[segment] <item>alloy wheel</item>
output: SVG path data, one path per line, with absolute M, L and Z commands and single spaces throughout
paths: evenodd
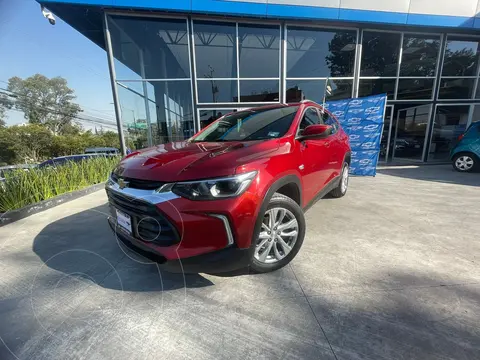
M 347 191 L 349 178 L 349 166 L 347 165 L 345 165 L 343 169 L 341 183 L 341 189 L 342 193 L 345 193 Z
M 464 155 L 457 158 L 455 162 L 455 166 L 459 169 L 463 171 L 467 171 L 471 169 L 472 168 L 474 164 L 474 160 L 469 156 Z
M 260 262 L 269 264 L 277 262 L 283 259 L 292 251 L 298 236 L 298 224 L 297 220 L 291 211 L 285 208 L 279 207 L 275 207 L 266 212 L 263 219 L 261 231 L 257 240 L 254 256 Z

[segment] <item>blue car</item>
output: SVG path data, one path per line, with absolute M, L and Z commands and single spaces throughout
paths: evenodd
M 58 166 L 65 165 L 71 162 L 78 162 L 82 161 L 106 156 L 106 154 L 78 154 L 80 155 L 75 155 L 63 156 L 47 160 L 43 162 L 38 165 L 39 168 L 50 167 L 54 167 Z
M 469 128 L 458 138 L 458 142 L 455 147 L 450 151 L 451 158 L 454 169 L 460 172 L 471 172 L 480 169 L 480 121 L 471 124 Z

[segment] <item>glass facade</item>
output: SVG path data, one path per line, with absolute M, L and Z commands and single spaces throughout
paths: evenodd
M 446 161 L 458 135 L 480 114 L 480 99 L 479 68 L 480 37 L 455 34 L 368 29 L 326 26 L 319 27 L 314 24 L 295 25 L 281 22 L 243 19 L 226 19 L 154 16 L 146 17 L 111 14 L 107 17 L 120 111 L 128 141 L 138 148 L 187 138 L 227 112 L 264 104 L 295 102 L 308 99 L 318 102 L 387 93 L 388 105 L 382 140 L 381 160 L 434 161 Z
M 108 22 L 112 44 L 112 54 L 115 60 L 115 72 L 122 119 L 126 130 L 126 138 L 137 148 L 184 139 L 195 134 L 193 103 L 191 87 L 191 74 L 188 24 L 186 20 L 173 19 L 121 17 L 109 17 Z
M 292 102 L 310 99 L 320 103 L 324 100 L 335 100 L 353 97 L 353 83 L 355 67 L 357 36 L 357 30 L 318 28 L 296 27 L 286 26 L 286 74 L 285 102 Z M 330 95 L 325 92 L 327 85 L 331 88 Z
M 455 145 L 457 138 L 466 130 L 470 111 L 470 105 L 438 105 L 435 114 L 435 119 L 432 130 L 432 136 L 428 156 L 429 160 L 440 161 L 449 159 L 449 152 L 453 145 Z

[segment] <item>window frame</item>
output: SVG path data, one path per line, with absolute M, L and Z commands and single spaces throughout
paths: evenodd
M 340 124 L 334 115 L 327 110 L 325 108 L 324 113 L 320 112 L 320 113 L 322 116 L 322 120 L 326 126 L 330 124 L 325 124 L 325 120 L 323 118 L 323 114 L 327 114 L 333 121 L 334 125 L 329 125 L 332 127 L 332 131 L 330 135 L 334 135 L 335 134 L 339 131 L 340 127 Z
M 286 80 L 314 80 L 337 79 L 341 80 L 352 79 L 355 77 L 356 69 L 357 57 L 359 53 L 358 48 L 358 44 L 359 38 L 360 28 L 328 26 L 307 24 L 303 23 L 289 23 L 291 22 L 285 24 L 285 34 L 284 38 L 285 44 L 285 56 L 284 61 L 285 65 L 284 74 Z M 288 48 L 288 27 L 293 28 L 301 28 L 306 31 L 320 31 L 328 32 L 355 31 L 355 48 L 354 53 L 353 70 L 351 75 L 347 76 L 288 76 L 287 72 Z
M 297 137 L 301 135 L 300 132 L 301 131 L 300 126 L 307 111 L 314 108 L 320 121 L 323 123 L 323 119 L 321 115 L 320 110 L 318 107 L 312 105 L 308 105 L 310 106 L 305 107 L 303 111 L 299 122 L 297 126 L 296 135 L 295 137 Z M 320 123 L 316 125 L 320 125 L 322 123 Z
M 357 67 L 358 71 L 356 75 L 354 86 L 355 91 L 354 98 L 358 98 L 359 94 L 360 81 L 368 79 L 376 80 L 377 79 L 390 79 L 395 80 L 394 96 L 386 101 L 397 103 L 413 102 L 419 102 L 421 103 L 431 101 L 438 100 L 437 88 L 437 84 L 440 80 L 440 74 L 443 63 L 444 54 L 442 53 L 446 40 L 448 34 L 443 32 L 439 33 L 416 31 L 388 30 L 384 30 L 376 28 L 363 28 L 360 32 L 359 45 L 361 49 L 357 59 L 358 64 Z M 398 58 L 397 71 L 396 76 L 361 76 L 360 73 L 361 69 L 363 48 L 362 47 L 364 31 L 376 32 L 395 33 L 401 34 L 400 45 L 400 50 Z M 418 76 L 400 76 L 401 65 L 403 53 L 403 43 L 405 35 L 412 37 L 415 36 L 440 36 L 440 45 L 435 68 L 435 75 L 426 77 Z M 423 79 L 425 78 L 434 80 L 432 94 L 430 98 L 414 99 L 397 99 L 399 82 L 403 79 Z
M 472 123 L 473 114 L 476 106 L 480 106 L 480 103 L 470 102 L 458 102 L 444 103 L 438 102 L 431 107 L 431 113 L 430 115 L 433 120 L 429 121 L 427 132 L 426 137 L 427 135 L 425 146 L 423 160 L 426 156 L 426 162 L 433 163 L 440 162 L 442 161 L 436 161 L 433 159 L 428 159 L 430 152 L 431 146 L 433 141 L 434 123 L 437 115 L 437 111 L 438 107 L 459 106 L 469 106 L 468 119 L 467 117 L 466 129 L 468 129 Z
M 400 31 L 375 29 L 370 29 L 364 28 L 366 29 L 362 29 L 360 44 L 362 50 L 359 55 L 358 79 L 369 78 L 393 78 L 398 79 L 399 75 L 399 71 L 401 63 L 402 52 L 403 46 L 403 40 L 404 32 Z M 397 58 L 395 75 L 377 75 L 363 76 L 361 75 L 362 69 L 362 57 L 364 53 L 363 44 L 364 36 L 365 32 L 385 34 L 396 34 L 400 35 L 399 40 L 400 38 Z
M 477 60 L 477 67 L 475 75 L 465 76 L 443 76 L 443 69 L 445 62 L 445 55 L 447 47 L 448 37 L 460 38 L 464 38 L 467 42 L 469 38 L 470 39 L 479 42 L 479 51 L 480 49 L 480 35 L 465 34 L 453 33 L 446 33 L 442 35 L 443 45 L 443 52 L 441 55 L 441 62 L 440 67 L 437 71 L 436 83 L 439 83 L 438 88 L 435 95 L 435 100 L 439 103 L 447 102 L 451 101 L 453 105 L 454 103 L 460 101 L 471 101 L 480 100 L 476 98 L 477 91 L 478 91 L 480 71 L 480 56 Z M 440 85 L 443 79 L 475 79 L 473 86 L 472 96 L 469 98 L 462 98 L 458 99 L 452 98 L 440 98 Z M 436 110 L 436 104 L 435 106 L 435 112 Z
M 223 19 L 199 16 L 195 16 L 190 19 L 190 25 L 192 49 L 192 59 L 194 68 L 192 80 L 195 84 L 195 88 L 194 99 L 197 106 L 222 107 L 242 107 L 242 104 L 248 104 L 253 102 L 241 102 L 241 88 L 240 84 L 242 80 L 251 81 L 278 81 L 279 97 L 278 101 L 265 101 L 255 102 L 255 104 L 265 105 L 283 103 L 282 86 L 283 73 L 282 62 L 282 54 L 283 50 L 282 35 L 282 23 L 279 21 L 269 21 L 265 22 L 253 21 L 246 19 Z M 236 56 L 234 60 L 236 63 L 236 77 L 224 78 L 201 78 L 197 76 L 197 65 L 195 49 L 195 34 L 194 21 L 207 21 L 213 23 L 230 23 L 235 25 L 235 48 Z M 261 25 L 265 26 L 278 27 L 278 77 L 240 77 L 239 32 L 239 26 L 249 26 Z M 199 102 L 198 81 L 209 81 L 207 80 L 218 81 L 224 80 L 236 82 L 237 88 L 237 101 L 225 102 Z
M 362 33 L 362 29 L 359 27 L 319 25 L 302 22 L 289 21 L 284 24 L 283 51 L 283 67 L 282 71 L 283 79 L 282 77 L 283 86 L 281 86 L 282 91 L 281 98 L 283 103 L 287 103 L 286 94 L 286 86 L 288 81 L 323 81 L 348 80 L 352 81 L 352 87 L 351 98 L 356 97 L 356 88 L 358 85 L 356 79 L 358 69 L 360 65 L 358 58 L 361 54 L 361 50 L 359 46 L 361 40 L 360 37 Z M 300 27 L 308 31 L 322 30 L 339 31 L 356 31 L 356 41 L 353 72 L 352 76 L 346 77 L 288 77 L 287 74 L 288 32 L 288 27 Z

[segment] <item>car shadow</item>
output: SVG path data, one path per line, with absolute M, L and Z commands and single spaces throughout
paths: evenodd
M 400 177 L 417 180 L 428 181 L 443 183 L 464 185 L 471 186 L 480 186 L 480 173 L 476 172 L 468 173 L 461 173 L 454 170 L 451 165 L 416 165 L 404 166 L 398 165 L 400 166 L 391 166 L 379 167 L 377 170 L 377 174 Z
M 42 261 L 45 266 L 62 273 L 62 276 L 74 277 L 83 281 L 91 281 L 100 286 L 111 289 L 136 292 L 167 291 L 182 288 L 196 288 L 214 285 L 213 283 L 199 274 L 176 274 L 167 272 L 161 269 L 158 264 L 131 251 L 117 238 L 108 225 L 109 208 L 107 204 L 89 209 L 49 223 L 35 238 L 33 244 L 33 251 Z M 51 276 L 39 277 L 36 282 L 45 282 L 48 287 L 52 281 Z

